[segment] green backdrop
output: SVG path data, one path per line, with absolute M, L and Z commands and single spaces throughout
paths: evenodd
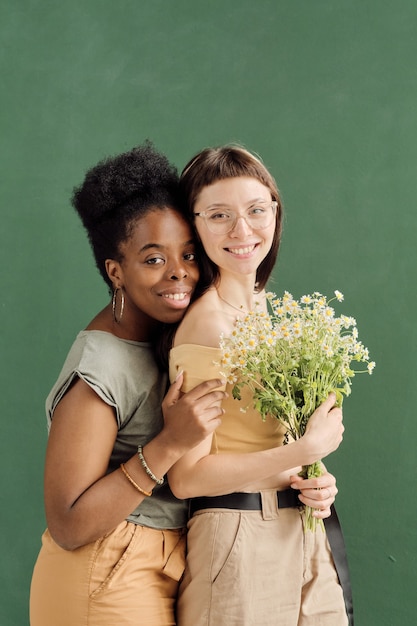
M 2 0 L 0 4 L 1 66 L 1 294 L 1 544 L 1 626 L 26 626 L 29 583 L 44 526 L 42 480 L 46 433 L 44 400 L 76 333 L 108 299 L 106 289 L 94 266 L 84 233 L 68 202 L 73 186 L 81 181 L 84 171 L 106 155 L 126 150 L 148 137 L 180 167 L 198 148 L 237 140 L 261 155 L 276 177 L 284 197 L 286 212 L 283 246 L 272 286 L 277 293 L 287 289 L 297 296 L 317 290 L 329 295 L 337 288 L 346 295 L 341 311 L 357 318 L 360 335 L 377 364 L 373 377 L 358 376 L 344 408 L 346 432 L 342 448 L 328 459 L 328 465 L 338 476 L 338 509 L 344 527 L 350 562 L 357 626 L 411 626 L 414 622 L 414 597 L 417 581 L 416 485 L 417 389 L 414 380 L 416 356 L 416 277 L 417 49 L 415 0 L 209 0 L 107 0 L 73 0 L 67 3 L 44 0 Z

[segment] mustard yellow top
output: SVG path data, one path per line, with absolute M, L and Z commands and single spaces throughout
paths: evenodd
M 222 423 L 217 429 L 214 434 L 211 453 L 227 452 L 231 453 L 259 451 L 282 445 L 285 429 L 276 418 L 270 417 L 263 421 L 259 413 L 253 408 L 251 391 L 247 388 L 243 387 L 241 391 L 242 401 L 235 400 L 232 395 L 232 386 L 228 384 L 223 386 L 230 396 L 222 403 L 225 413 L 222 418 Z M 182 389 L 186 393 L 202 382 L 211 379 L 220 377 L 221 366 L 220 368 L 221 349 L 193 344 L 183 344 L 173 348 L 170 353 L 169 375 L 172 383 L 180 369 L 184 371 L 184 381 Z M 246 408 L 245 413 L 240 410 Z

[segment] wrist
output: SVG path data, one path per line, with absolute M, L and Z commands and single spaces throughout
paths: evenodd
M 158 455 L 163 460 L 166 467 L 164 474 L 181 458 L 186 451 L 180 443 L 174 440 L 170 434 L 164 429 L 144 447 L 143 452 L 148 462 L 152 467 L 151 461 L 148 455 L 152 454 L 152 456 Z
M 303 466 L 312 464 L 316 462 L 320 457 L 320 453 L 315 449 L 314 440 L 308 432 L 296 442 L 299 446 L 299 464 Z
M 137 451 L 139 461 L 142 467 L 147 475 L 156 485 L 161 486 L 164 482 L 164 477 L 159 478 L 154 474 L 152 470 L 149 466 L 147 462 L 143 453 L 143 447 L 139 444 Z

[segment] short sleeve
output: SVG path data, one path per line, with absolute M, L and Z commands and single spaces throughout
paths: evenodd
M 80 378 L 93 389 L 104 402 L 114 408 L 118 428 L 121 428 L 158 384 L 158 373 L 149 347 L 145 344 L 123 341 L 107 333 L 96 331 L 88 331 L 79 334 L 70 351 L 60 375 L 46 401 L 47 418 L 50 424 L 57 405 L 76 378 Z
M 220 371 L 220 362 L 221 352 L 220 348 L 216 348 L 194 344 L 183 344 L 173 348 L 170 353 L 169 366 L 169 376 L 172 383 L 181 369 L 184 373 L 184 379 L 182 391 L 186 392 L 192 389 L 202 382 L 216 378 L 222 378 Z M 226 384 L 226 380 L 224 384 L 221 388 L 225 390 Z

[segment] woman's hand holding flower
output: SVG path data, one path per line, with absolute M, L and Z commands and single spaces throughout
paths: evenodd
M 304 479 L 297 475 L 290 476 L 292 488 L 300 491 L 299 500 L 306 506 L 312 508 L 312 516 L 318 519 L 323 519 L 331 516 L 331 505 L 334 503 L 338 490 L 336 486 L 336 480 L 334 476 L 325 470 L 325 473 L 318 477 L 308 479 Z
M 325 457 L 336 450 L 342 441 L 343 437 L 344 427 L 342 421 L 343 417 L 341 408 L 335 407 L 336 397 L 335 393 L 330 393 L 328 397 L 313 413 L 308 421 L 304 438 L 306 445 L 308 442 L 308 449 L 307 453 L 309 458 L 304 465 L 312 464 Z

